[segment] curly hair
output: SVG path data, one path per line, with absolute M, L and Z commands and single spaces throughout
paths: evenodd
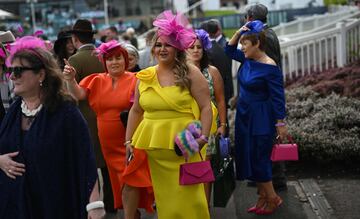
M 175 63 L 173 70 L 175 78 L 175 83 L 176 85 L 181 87 L 190 89 L 191 85 L 191 82 L 188 76 L 189 69 L 186 60 L 186 55 L 185 51 L 178 50 L 177 48 L 173 47 L 176 50 Z M 157 33 L 156 33 L 153 38 L 152 43 L 152 47 L 151 51 L 153 56 L 154 56 L 154 50 L 156 42 L 157 41 L 159 37 Z
M 42 104 L 50 111 L 55 111 L 58 106 L 63 102 L 67 101 L 68 102 L 76 103 L 75 99 L 70 95 L 66 92 L 63 81 L 63 76 L 56 60 L 51 53 L 43 49 L 39 48 L 35 48 L 31 49 L 27 49 L 21 50 L 15 53 L 11 61 L 12 63 L 14 59 L 19 59 L 20 63 L 24 64 L 22 63 L 25 61 L 29 63 L 31 67 L 39 69 L 33 72 L 37 75 L 43 68 L 45 73 L 45 77 L 40 88 L 41 95 L 40 96 Z

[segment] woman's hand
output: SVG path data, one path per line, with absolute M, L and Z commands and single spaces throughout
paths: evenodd
M 232 110 L 236 108 L 237 102 L 238 97 L 236 96 L 232 97 L 231 97 L 228 102 L 229 102 L 230 108 Z
M 276 126 L 278 137 L 279 135 L 280 140 L 282 140 L 282 141 L 287 138 L 288 134 L 288 131 L 286 126 L 278 126 L 277 128 Z
M 221 125 L 217 130 L 217 135 L 225 136 L 226 130 L 226 126 L 225 125 Z
M 71 65 L 68 61 L 69 60 L 64 59 L 65 66 L 63 72 L 64 77 L 65 81 L 71 81 L 75 79 L 76 71 L 76 69 L 72 66 Z
M 16 176 L 22 176 L 25 171 L 25 166 L 24 164 L 13 161 L 13 158 L 17 156 L 20 153 L 18 152 L 12 152 L 14 153 L 3 154 L 5 155 L 0 155 L 0 169 L 9 177 L 13 179 L 16 179 Z
M 204 145 L 208 143 L 204 140 L 200 138 L 197 138 L 196 140 L 199 145 L 199 151 L 201 151 Z
M 97 209 L 93 209 L 88 212 L 88 219 L 101 219 L 105 218 L 105 216 L 106 212 L 105 212 L 104 208 L 95 208 Z
M 134 153 L 134 149 L 132 144 L 131 143 L 127 143 L 129 144 L 126 144 L 126 164 L 127 166 L 129 162 L 133 159 Z

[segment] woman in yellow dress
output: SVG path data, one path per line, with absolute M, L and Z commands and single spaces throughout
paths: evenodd
M 132 152 L 134 147 L 146 150 L 154 189 L 156 206 L 159 219 L 205 219 L 210 218 L 203 184 L 187 185 L 179 185 L 179 165 L 185 162 L 184 157 L 177 156 L 174 150 L 174 137 L 194 120 L 200 120 L 202 125 L 202 136 L 196 140 L 202 148 L 207 142 L 212 122 L 212 112 L 208 85 L 206 80 L 197 67 L 187 64 L 185 50 L 194 43 L 196 37 L 191 29 L 186 29 L 187 21 L 181 14 L 174 15 L 169 11 L 165 11 L 157 17 L 153 25 L 158 27 L 152 51 L 159 64 L 143 70 L 136 75 L 139 79 L 136 87 L 134 104 L 130 111 L 126 133 L 125 143 L 128 157 L 133 156 Z M 201 161 L 198 153 L 189 158 L 188 162 Z

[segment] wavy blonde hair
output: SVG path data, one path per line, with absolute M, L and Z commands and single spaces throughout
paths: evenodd
M 181 87 L 190 89 L 191 85 L 191 82 L 189 78 L 188 79 L 188 74 L 189 70 L 186 59 L 186 55 L 185 51 L 181 51 L 174 47 L 172 47 L 176 50 L 175 63 L 175 64 L 173 68 L 173 72 L 175 77 L 175 83 L 176 85 Z M 154 59 L 154 51 L 156 43 L 159 37 L 157 33 L 156 33 L 152 39 L 151 52 Z

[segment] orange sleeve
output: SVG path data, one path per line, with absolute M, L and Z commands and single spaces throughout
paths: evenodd
M 82 88 L 86 89 L 88 102 L 92 109 L 96 111 L 96 105 L 98 101 L 97 100 L 99 95 L 99 91 L 101 84 L 102 73 L 94 73 L 82 79 L 79 84 Z

